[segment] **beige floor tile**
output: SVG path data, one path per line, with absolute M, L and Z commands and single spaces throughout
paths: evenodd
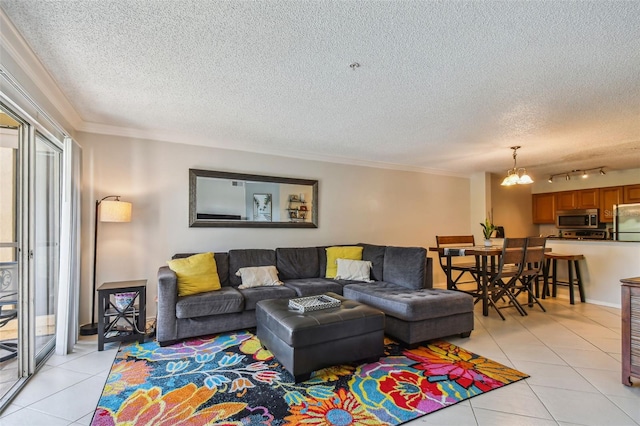
M 640 399 L 637 397 L 629 397 L 613 396 L 609 398 L 620 408 L 635 421 L 640 425 Z
M 471 405 L 474 409 L 479 408 L 493 411 L 497 411 L 531 417 L 547 419 L 552 419 L 550 414 L 535 394 L 525 382 L 519 382 L 478 396 L 471 399 Z
M 84 380 L 88 379 L 91 375 L 55 368 L 50 370 L 39 372 L 33 377 L 29 381 L 26 385 L 13 401 L 13 403 L 24 407 L 50 396 L 55 393 L 74 385 Z
M 554 426 L 558 424 L 555 421 L 550 419 L 545 419 L 519 415 L 510 413 L 481 409 L 474 409 L 474 413 L 477 421 L 477 426 L 498 426 L 502 425 L 509 426 Z
M 28 407 L 49 415 L 65 419 L 69 421 L 74 422 L 86 416 L 94 411 L 96 407 L 101 393 L 104 386 L 104 380 L 97 377 L 91 377 L 85 380 L 37 402 Z
M 34 410 L 30 408 L 23 408 L 8 415 L 0 418 L 0 426 L 65 426 L 69 424 L 67 420 Z
M 442 426 L 473 426 L 477 425 L 473 410 L 471 409 L 470 405 L 461 403 L 427 415 L 406 424 L 408 425 L 415 426 L 419 425 Z
M 519 361 L 528 361 L 559 365 L 568 365 L 563 359 L 550 349 L 544 345 L 540 344 L 536 345 L 527 345 L 523 344 L 514 346 L 508 345 L 500 345 L 508 358 L 514 362 Z
M 635 421 L 606 397 L 603 394 L 584 392 L 532 385 L 531 388 L 550 412 L 555 420 L 583 425 L 591 425 L 595 426 L 610 425 L 622 426 L 625 425 L 636 425 Z
M 631 387 L 623 385 L 621 381 L 621 371 L 612 371 L 596 369 L 576 368 L 577 372 L 581 375 L 602 393 L 607 396 L 617 396 L 633 398 L 637 398 L 638 404 L 640 407 L 640 386 L 633 386 Z
M 557 365 L 526 361 L 514 361 L 515 367 L 519 370 L 525 372 L 531 376 L 525 381 L 530 385 L 538 385 L 573 390 L 596 393 L 600 392 L 595 387 L 572 367 L 564 365 Z
M 620 371 L 621 367 L 620 363 L 606 353 L 599 351 L 589 351 L 574 349 L 559 348 L 553 350 L 569 365 L 576 368 L 590 368 L 614 371 Z

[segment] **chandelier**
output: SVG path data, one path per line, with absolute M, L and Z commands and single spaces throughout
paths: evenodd
M 513 146 L 509 148 L 513 149 L 513 156 L 514 164 L 513 168 L 507 171 L 507 175 L 502 182 L 501 185 L 505 186 L 509 186 L 517 184 L 530 184 L 534 182 L 527 173 L 525 168 L 518 168 L 516 159 L 517 151 L 522 146 Z

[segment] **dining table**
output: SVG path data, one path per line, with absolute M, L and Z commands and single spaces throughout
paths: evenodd
M 482 306 L 483 316 L 488 316 L 489 312 L 489 284 L 497 265 L 496 261 L 501 254 L 503 249 L 502 246 L 493 246 L 475 246 L 453 247 L 429 247 L 429 251 L 433 252 L 437 252 L 442 256 L 446 256 L 447 268 L 447 289 L 452 290 L 464 291 L 458 289 L 453 281 L 451 271 L 452 257 L 461 256 L 474 256 L 476 259 L 476 266 L 480 272 L 479 279 L 480 293 L 470 293 L 482 301 Z

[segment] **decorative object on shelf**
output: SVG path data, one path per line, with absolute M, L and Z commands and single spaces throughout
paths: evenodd
M 138 294 L 135 292 L 124 292 L 122 293 L 118 293 L 114 294 L 114 304 L 118 309 L 123 310 L 127 308 Z
M 253 216 L 253 220 L 261 222 L 265 221 L 269 222 L 272 221 L 272 194 L 268 193 L 254 193 L 253 196 L 254 203 Z
M 517 184 L 530 184 L 534 182 L 527 173 L 525 168 L 518 168 L 516 159 L 517 151 L 522 146 L 512 146 L 513 153 L 514 167 L 507 171 L 507 175 L 502 182 L 501 185 L 505 186 L 509 186 Z
M 485 222 L 480 224 L 483 229 L 484 242 L 484 246 L 488 247 L 492 246 L 492 243 L 490 239 L 492 235 L 496 228 L 494 225 L 490 213 L 489 216 L 485 218 Z
M 300 211 L 304 211 L 306 212 L 307 210 L 307 206 L 305 205 L 301 205 L 298 210 Z
M 289 201 L 292 202 L 299 202 L 301 201 L 298 195 L 291 194 L 289 197 Z
M 606 173 L 603 169 L 607 166 L 598 166 L 598 167 L 582 169 L 574 169 L 570 171 L 563 172 L 549 175 L 548 183 L 553 183 L 555 177 L 564 176 L 567 181 L 571 179 L 571 175 L 575 175 L 580 174 L 582 178 L 588 178 L 589 174 L 588 172 L 599 170 L 599 175 L 606 175 Z
M 91 323 L 80 326 L 80 335 L 93 335 L 97 334 L 98 330 L 95 320 L 96 290 L 97 245 L 98 227 L 98 222 L 130 222 L 131 218 L 132 204 L 128 202 L 120 201 L 120 196 L 111 195 L 96 201 L 95 207 L 94 228 L 93 272 L 92 283 L 92 295 L 91 318 Z M 115 200 L 110 200 L 110 198 L 115 198 Z

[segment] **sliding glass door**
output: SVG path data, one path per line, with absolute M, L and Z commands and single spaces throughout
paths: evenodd
M 22 375 L 19 366 L 19 352 L 21 340 L 21 311 L 18 301 L 19 285 L 20 281 L 19 276 L 19 241 L 20 217 L 18 213 L 20 157 L 19 153 L 20 139 L 23 134 L 24 124 L 18 121 L 8 114 L 0 105 L 0 397 L 9 391 L 17 382 Z
M 55 346 L 56 307 L 60 272 L 60 244 L 62 169 L 62 143 L 26 116 L 22 116 L 4 104 L 0 103 L 0 409 L 45 360 Z
M 33 295 L 35 315 L 35 347 L 36 363 L 49 353 L 55 343 L 55 311 L 57 299 L 60 259 L 60 221 L 61 199 L 61 149 L 37 131 L 35 136 L 34 203 L 34 230 L 35 248 L 33 257 L 35 269 Z

